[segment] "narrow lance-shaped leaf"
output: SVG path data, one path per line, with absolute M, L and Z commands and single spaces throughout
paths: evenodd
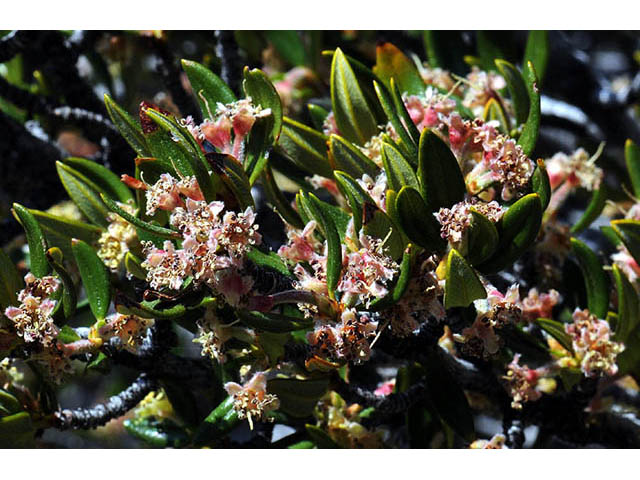
M 496 59 L 495 63 L 500 73 L 505 79 L 515 114 L 517 125 L 526 123 L 529 111 L 529 96 L 527 87 L 521 73 L 513 64 L 501 59 Z
M 107 94 L 105 94 L 104 98 L 106 109 L 113 122 L 123 137 L 136 152 L 140 157 L 150 157 L 151 153 L 148 147 L 146 140 L 138 123 Z
M 600 188 L 593 191 L 591 199 L 586 209 L 580 218 L 571 228 L 571 233 L 578 234 L 588 228 L 601 214 L 606 204 L 607 196 L 607 191 L 605 183 L 601 183 Z
M 625 148 L 624 150 L 626 166 L 630 177 L 634 195 L 640 199 L 640 147 L 634 143 L 631 139 L 627 139 L 625 143 Z
M 363 145 L 373 136 L 377 134 L 377 122 L 358 83 L 357 79 L 348 61 L 340 49 L 335 50 L 331 70 L 331 98 L 333 111 L 338 128 L 345 138 L 359 145 Z
M 640 304 L 637 293 L 625 275 L 615 263 L 613 266 L 613 274 L 618 295 L 618 316 L 615 328 L 615 336 L 617 341 L 624 342 L 628 339 L 631 334 L 635 332 L 637 326 L 640 321 Z
M 613 220 L 611 223 L 612 228 L 616 234 L 622 241 L 624 245 L 629 251 L 632 257 L 638 262 L 640 262 L 640 221 L 629 219 L 621 219 L 619 220 Z
M 111 289 L 108 270 L 91 246 L 79 239 L 72 239 L 72 248 L 89 303 L 92 312 L 98 320 L 103 320 L 108 312 L 111 298 Z
M 390 80 L 393 76 L 398 83 L 401 92 L 406 92 L 411 95 L 422 95 L 425 91 L 425 83 L 413 62 L 400 50 L 392 44 L 387 42 L 376 47 L 376 64 L 373 68 L 373 72 L 384 81 L 388 87 L 390 84 Z
M 327 142 L 328 138 L 322 134 L 306 126 L 285 116 L 281 135 L 278 141 L 279 147 L 283 150 L 292 161 L 311 174 L 318 174 L 325 177 L 330 178 L 332 174 L 332 168 L 329 162 L 327 154 Z
M 307 106 L 310 117 L 314 127 L 318 130 L 322 130 L 325 121 L 329 113 L 326 109 L 318 105 L 309 103 Z
M 410 162 L 416 164 L 417 151 L 417 143 L 402 122 L 396 108 L 396 106 L 389 90 L 379 83 L 374 80 L 374 89 L 385 114 L 399 138 L 399 144 L 408 156 Z
M 61 162 L 67 165 L 83 175 L 99 188 L 101 192 L 106 194 L 115 199 L 123 203 L 134 200 L 133 194 L 126 185 L 122 183 L 119 177 L 108 169 L 101 165 L 93 161 L 82 158 L 69 157 Z
M 456 157 L 443 140 L 434 132 L 429 129 L 425 129 L 420 137 L 419 154 L 418 177 L 421 187 L 420 191 L 428 206 L 434 211 L 450 207 L 454 204 L 463 200 L 466 193 L 466 185 Z
M 263 72 L 258 69 L 250 69 L 246 66 L 243 72 L 244 79 L 243 84 L 243 88 L 247 96 L 250 96 L 254 105 L 259 105 L 264 109 L 270 109 L 273 122 L 270 139 L 272 144 L 278 137 L 282 128 L 283 114 L 282 102 L 274 86 Z
M 391 78 L 390 83 L 390 94 L 394 104 L 396 112 L 413 140 L 415 145 L 419 145 L 420 137 L 420 133 L 410 116 L 405 105 L 400 91 L 394 78 Z
M 408 186 L 419 189 L 419 182 L 411 165 L 398 149 L 388 143 L 384 142 L 382 145 L 382 159 L 387 178 L 388 183 L 391 188 L 398 191 L 404 186 Z
M 538 76 L 541 85 L 545 77 L 549 55 L 549 46 L 548 31 L 532 30 L 529 33 L 525 49 L 524 59 L 523 63 L 532 62 L 538 75 Z
M 231 89 L 216 75 L 204 66 L 197 62 L 183 59 L 182 64 L 183 69 L 187 75 L 194 94 L 199 104 L 204 117 L 209 118 L 209 113 L 215 114 L 217 103 L 228 104 L 236 101 L 236 98 Z
M 63 289 L 62 296 L 62 306 L 65 319 L 71 318 L 75 312 L 77 304 L 77 295 L 75 287 L 70 275 L 59 260 L 55 257 L 62 258 L 62 252 L 58 249 L 52 248 L 47 251 L 47 259 L 53 269 L 61 280 Z M 56 249 L 59 253 L 55 252 Z
M 304 225 L 298 213 L 293 208 L 290 203 L 285 197 L 283 193 L 276 183 L 271 167 L 267 166 L 262 173 L 262 181 L 261 183 L 264 189 L 267 200 L 276 210 L 288 224 L 300 229 L 304 227 Z
M 109 209 L 133 225 L 152 234 L 165 238 L 173 239 L 182 238 L 178 232 L 143 221 L 118 206 L 116 202 L 102 194 L 101 198 Z
M 329 141 L 332 161 L 335 170 L 341 170 L 346 172 L 356 178 L 360 178 L 366 174 L 375 179 L 379 169 L 374 163 L 352 144 L 338 135 L 332 134 Z
M 313 327 L 313 322 L 298 318 L 276 313 L 265 313 L 254 311 L 237 310 L 237 315 L 244 324 L 251 328 L 276 333 L 284 333 L 299 330 L 306 330 Z
M 573 352 L 572 344 L 572 340 L 570 336 L 565 331 L 563 323 L 552 319 L 544 318 L 538 318 L 535 322 L 538 326 L 550 335 L 561 344 L 564 348 L 570 352 Z
M 575 238 L 571 238 L 571 248 L 573 253 L 576 257 L 583 275 L 587 296 L 587 303 L 589 311 L 599 318 L 605 318 L 608 309 L 609 299 L 609 283 L 600 261 L 595 253 L 583 242 Z
M 531 180 L 532 189 L 533 193 L 537 193 L 539 195 L 543 211 L 546 210 L 551 198 L 551 188 L 548 174 L 544 160 L 538 158 L 537 162 L 537 166 L 532 175 Z
M 28 247 L 29 245 L 30 270 L 36 277 L 41 278 L 49 273 L 50 269 L 46 256 L 47 246 L 46 241 L 39 224 L 32 214 L 23 206 L 17 203 L 13 203 L 13 211 L 14 215 L 21 224 L 25 231 Z
M 503 107 L 495 98 L 491 98 L 485 105 L 485 108 L 483 114 L 483 121 L 498 121 L 498 131 L 504 134 L 508 134 L 510 125 L 505 111 Z
M 100 189 L 87 178 L 74 169 L 60 162 L 56 162 L 56 167 L 62 183 L 69 196 L 87 218 L 94 224 L 103 227 L 107 227 L 109 223 L 106 218 L 110 212 L 100 198 Z
M 540 95 L 535 68 L 530 61 L 525 65 L 524 72 L 524 76 L 526 81 L 530 105 L 527 120 L 518 141 L 526 155 L 531 155 L 535 147 L 537 140 L 539 131 L 541 114 L 540 105 Z
M 335 299 L 335 290 L 340 280 L 342 269 L 342 250 L 339 235 L 333 220 L 320 206 L 319 201 L 315 195 L 309 193 L 308 196 L 313 209 L 314 218 L 321 223 L 326 236 L 327 244 L 327 257 L 326 276 L 329 295 L 331 299 Z

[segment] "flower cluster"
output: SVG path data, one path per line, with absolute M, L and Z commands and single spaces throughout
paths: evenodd
M 486 202 L 481 201 L 474 197 L 458 203 L 449 208 L 441 208 L 438 212 L 434 214 L 441 225 L 441 234 L 442 238 L 447 239 L 452 246 L 466 254 L 466 238 L 465 234 L 471 225 L 472 217 L 471 212 L 472 210 L 483 215 L 494 223 L 498 222 L 505 211 L 496 201 Z
M 227 211 L 220 217 L 225 205 L 221 202 L 216 201 L 208 203 L 201 199 L 201 194 L 197 183 L 189 182 L 192 188 L 188 190 L 174 191 L 186 196 L 186 202 L 176 195 L 177 201 L 172 201 L 170 224 L 182 234 L 182 248 L 177 249 L 172 241 L 166 240 L 160 249 L 150 242 L 143 242 L 146 258 L 142 265 L 147 269 L 147 280 L 153 289 L 169 288 L 178 291 L 186 278 L 191 276 L 196 285 L 205 284 L 224 297 L 228 304 L 237 306 L 249 291 L 253 283 L 251 277 L 242 273 L 244 258 L 250 247 L 261 244 L 261 237 L 255 224 L 255 214 L 250 206 L 242 213 Z M 168 184 L 178 184 L 173 177 L 168 175 L 162 180 Z M 154 186 L 147 190 L 147 197 L 154 195 Z
M 111 213 L 107 218 L 109 224 L 106 231 L 103 231 L 98 241 L 98 249 L 97 253 L 107 267 L 113 271 L 117 271 L 130 247 L 137 238 L 135 227 L 118 215 Z M 124 204 L 118 204 L 121 208 L 131 214 L 134 214 L 134 210 L 131 206 Z
M 616 356 L 624 350 L 624 345 L 610 339 L 611 333 L 608 321 L 599 319 L 587 310 L 576 309 L 573 314 L 573 323 L 565 325 L 565 331 L 572 337 L 572 345 L 575 356 L 585 376 L 590 377 L 605 375 L 611 376 L 617 374 Z
M 345 309 L 341 315 L 341 323 L 333 325 L 323 320 L 317 320 L 314 330 L 307 334 L 307 339 L 315 355 L 333 360 L 343 360 L 357 364 L 367 361 L 370 356 L 370 339 L 374 337 L 379 323 L 372 319 L 370 315 L 357 312 L 353 309 Z
M 198 330 L 193 342 L 201 345 L 201 355 L 206 356 L 221 363 L 226 362 L 225 346 L 225 342 L 231 338 L 230 325 L 222 324 L 212 308 L 207 308 L 204 317 L 197 322 Z
M 187 117 L 183 122 L 196 140 L 202 145 L 206 141 L 222 153 L 233 155 L 238 161 L 242 162 L 244 158 L 244 141 L 258 119 L 266 117 L 272 114 L 271 109 L 262 107 L 253 103 L 250 96 L 229 104 L 218 103 L 215 112 L 209 111 L 209 117 L 201 125 L 196 125 L 191 117 Z
M 254 374 L 250 380 L 243 385 L 233 382 L 227 382 L 224 387 L 228 394 L 233 397 L 233 407 L 237 413 L 239 419 L 247 418 L 251 429 L 253 429 L 253 420 L 266 420 L 268 412 L 279 408 L 279 400 L 275 395 L 266 393 L 267 380 L 266 376 L 262 371 Z
M 130 352 L 135 353 L 143 341 L 149 327 L 154 324 L 154 320 L 140 317 L 133 315 L 126 315 L 118 313 L 114 313 L 106 317 L 103 324 L 98 328 L 98 334 L 102 340 L 116 337 L 120 339 L 122 347 Z
M 512 408 L 517 409 L 522 409 L 522 402 L 529 402 L 539 400 L 543 393 L 553 393 L 556 387 L 556 383 L 554 379 L 544 377 L 549 374 L 549 369 L 545 367 L 534 369 L 529 368 L 527 365 L 521 366 L 519 363 L 520 355 L 516 354 L 508 367 L 507 373 L 503 378 L 507 381 L 509 393 L 513 400 L 511 404 Z

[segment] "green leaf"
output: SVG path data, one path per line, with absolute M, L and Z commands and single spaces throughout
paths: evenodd
M 115 308 L 118 313 L 136 315 L 143 318 L 148 318 L 168 320 L 174 320 L 179 319 L 184 316 L 187 311 L 187 307 L 182 304 L 177 304 L 168 308 L 156 309 L 161 300 L 146 301 L 138 302 L 127 297 L 122 293 L 117 291 L 114 300 Z M 194 308 L 198 308 L 197 304 Z
M 178 232 L 143 221 L 129 213 L 117 205 L 115 201 L 103 195 L 102 194 L 101 198 L 109 209 L 133 225 L 140 229 L 160 237 L 170 239 L 178 239 L 182 237 Z
M 267 383 L 267 391 L 272 394 L 276 395 L 280 401 L 280 405 L 279 410 L 287 414 L 297 418 L 301 418 L 309 416 L 313 411 L 318 401 L 327 391 L 329 384 L 329 378 L 325 376 L 319 376 L 306 379 L 291 377 L 278 377 L 270 379 Z
M 439 351 L 429 355 L 429 360 L 424 366 L 426 370 L 426 379 L 429 396 L 440 418 L 467 442 L 471 442 L 475 437 L 473 415 L 463 390 L 457 382 L 455 376 L 449 374 L 446 366 L 441 357 L 448 354 L 443 351 Z
M 56 244 L 48 238 L 51 236 L 57 239 L 61 237 L 66 238 L 69 243 L 71 238 L 78 238 L 91 244 L 98 240 L 103 230 L 99 227 L 82 222 L 58 216 L 43 211 L 32 209 L 28 210 L 37 220 L 45 236 L 49 240 L 49 244 L 62 248 L 62 246 Z
M 303 43 L 298 33 L 293 30 L 270 30 L 264 32 L 265 37 L 273 46 L 282 59 L 289 63 L 292 66 L 302 66 L 310 63 Z
M 236 98 L 231 89 L 216 75 L 204 66 L 197 62 L 183 59 L 181 63 L 191 85 L 194 94 L 199 104 L 204 118 L 211 118 L 210 113 L 215 114 L 217 103 L 227 104 L 235 102 Z
M 265 253 L 254 247 L 252 247 L 247 253 L 247 258 L 256 265 L 262 268 L 269 269 L 279 273 L 280 274 L 286 276 L 292 276 L 291 272 L 288 269 L 282 258 L 274 252 Z
M 61 162 L 83 175 L 95 185 L 99 188 L 99 193 L 104 193 L 111 197 L 123 203 L 135 200 L 133 195 L 127 186 L 123 184 L 118 176 L 103 166 L 93 161 L 82 158 L 69 157 Z
M 376 298 L 367 308 L 368 311 L 378 311 L 389 308 L 400 300 L 405 293 L 411 279 L 412 267 L 412 259 L 413 255 L 416 250 L 410 243 L 406 248 L 403 253 L 402 261 L 400 265 L 400 271 L 395 283 L 386 296 L 381 298 Z
M 111 298 L 111 289 L 108 270 L 90 245 L 83 241 L 78 239 L 72 239 L 72 249 L 92 312 L 98 320 L 103 320 L 108 312 Z
M 588 307 L 589 311 L 599 318 L 605 318 L 608 309 L 609 301 L 609 282 L 601 263 L 596 254 L 583 242 L 575 238 L 571 238 L 571 248 L 573 253 L 576 257 L 579 265 L 582 272 L 586 290 Z
M 348 61 L 340 49 L 335 49 L 331 69 L 331 98 L 333 111 L 338 129 L 346 139 L 359 145 L 363 145 L 372 137 L 377 134 L 377 122 L 359 85 L 353 70 Z
M 310 205 L 314 219 L 321 225 L 326 237 L 327 245 L 327 252 L 326 275 L 328 292 L 331 299 L 335 299 L 335 290 L 341 277 L 342 269 L 342 251 L 340 237 L 333 219 L 322 206 L 319 199 L 310 192 L 308 195 Z
M 487 297 L 486 291 L 482 283 L 473 269 L 456 249 L 451 249 L 447 261 L 447 268 L 444 301 L 444 305 L 446 309 L 457 307 L 467 307 L 475 300 Z
M 0 412 L 3 410 L 9 414 L 17 413 L 23 410 L 22 406 L 18 399 L 13 395 L 5 390 L 0 388 Z
M 326 119 L 329 114 L 327 110 L 322 107 L 318 105 L 309 103 L 307 106 L 310 118 L 316 130 L 322 130 Z
M 428 30 L 423 32 L 423 39 L 429 65 L 432 68 L 441 68 L 450 71 L 459 75 L 463 75 L 469 70 L 463 59 L 465 52 L 465 43 L 462 37 L 462 32 L 456 31 L 443 30 L 431 31 Z
M 153 109 L 149 108 L 144 110 L 145 114 L 166 132 L 163 136 L 162 132 L 155 132 L 147 136 L 153 155 L 165 159 L 169 159 L 178 171 L 184 176 L 195 176 L 199 186 L 206 200 L 211 202 L 215 197 L 215 188 L 208 170 L 206 160 L 200 147 L 188 130 L 173 118 Z
M 539 318 L 534 321 L 538 326 L 561 344 L 569 352 L 573 353 L 572 340 L 571 336 L 567 334 L 564 327 L 564 323 L 552 319 L 544 318 Z
M 629 251 L 632 257 L 638 262 L 640 261 L 640 221 L 629 219 L 622 219 L 618 220 L 614 220 L 610 223 L 613 229 Z
M 55 257 L 62 258 L 62 252 L 55 248 L 51 248 L 46 253 L 48 262 L 61 280 L 63 289 L 62 296 L 62 306 L 65 319 L 68 319 L 72 317 L 76 310 L 77 302 L 77 293 L 73 282 L 70 275 L 59 260 Z
M 280 134 L 283 122 L 283 112 L 281 100 L 275 88 L 263 72 L 258 69 L 250 69 L 246 66 L 243 72 L 244 79 L 243 82 L 243 88 L 247 96 L 250 96 L 254 105 L 259 105 L 264 109 L 271 108 L 271 115 L 273 119 L 273 123 L 269 143 L 275 142 Z
M 518 140 L 518 144 L 522 146 L 523 151 L 526 155 L 530 155 L 533 151 L 537 141 L 539 131 L 541 115 L 540 104 L 540 95 L 535 67 L 529 60 L 524 69 L 524 77 L 526 81 L 529 98 L 529 102 L 530 106 L 526 122 L 522 132 Z
M 363 212 L 363 223 L 362 227 L 364 234 L 385 241 L 383 246 L 387 251 L 388 255 L 396 261 L 402 256 L 406 244 L 399 228 L 386 213 L 374 205 L 369 204 L 365 204 Z
M 233 408 L 234 400 L 233 396 L 229 396 L 222 402 L 206 417 L 204 422 L 202 422 L 195 435 L 194 442 L 197 445 L 203 445 L 208 443 L 213 440 L 221 439 L 240 423 L 236 410 Z
M 392 44 L 387 42 L 376 47 L 376 64 L 373 68 L 374 73 L 389 86 L 391 78 L 394 77 L 397 82 L 401 92 L 406 92 L 411 95 L 423 95 L 425 91 L 425 84 L 415 65 L 405 54 Z
M 440 236 L 440 226 L 432 214 L 432 210 L 426 205 L 419 192 L 414 188 L 404 186 L 397 195 L 395 206 L 400 225 L 407 237 L 414 243 L 424 248 L 430 252 L 438 252 L 444 250 L 446 243 Z
M 550 201 L 552 192 L 551 191 L 550 182 L 544 160 L 538 158 L 537 162 L 537 166 L 533 173 L 531 178 L 532 192 L 539 195 L 543 211 L 546 209 Z
M 409 186 L 419 190 L 419 183 L 417 178 L 411 165 L 398 149 L 385 141 L 382 145 L 382 160 L 388 183 L 391 188 L 396 191 L 400 191 L 403 186 Z
M 479 265 L 494 254 L 499 244 L 499 235 L 494 223 L 485 216 L 471 208 L 471 224 L 468 233 L 468 240 L 466 257 L 471 265 Z
M 286 198 L 276 182 L 271 168 L 267 165 L 262 174 L 262 184 L 267 201 L 274 207 L 276 211 L 284 220 L 288 224 L 296 228 L 301 229 L 305 227 L 298 213 L 293 208 L 290 203 Z
M 633 334 L 637 333 L 637 327 L 640 320 L 640 303 L 637 293 L 625 275 L 615 263 L 613 266 L 613 274 L 618 294 L 618 317 L 615 328 L 615 334 L 616 340 L 624 343 Z
M 313 322 L 310 320 L 303 320 L 295 317 L 274 313 L 264 313 L 256 311 L 237 310 L 237 314 L 243 323 L 251 328 L 253 328 L 267 332 L 278 333 L 283 333 L 298 330 L 307 330 L 313 327 Z
M 571 228 L 571 234 L 579 234 L 590 226 L 601 214 L 606 204 L 607 196 L 608 196 L 606 186 L 603 181 L 598 190 L 594 190 L 589 204 L 580 218 Z
M 335 171 L 334 176 L 338 187 L 341 192 L 346 198 L 349 206 L 352 212 L 352 216 L 354 224 L 354 229 L 357 235 L 362 228 L 365 204 L 375 207 L 375 203 L 372 198 L 368 195 L 357 181 L 347 173 L 339 171 Z
M 254 201 L 251 192 L 250 180 L 247 176 L 241 163 L 230 155 L 210 153 L 212 154 L 207 154 L 207 158 L 216 158 L 215 162 L 220 162 L 220 170 L 216 170 L 226 187 L 233 195 L 240 209 L 243 210 L 250 206 L 255 207 Z M 233 207 L 227 203 L 228 208 Z
M 521 73 L 513 64 L 501 59 L 496 59 L 495 64 L 499 71 L 506 81 L 515 114 L 517 125 L 526 123 L 529 111 L 529 96 L 527 87 Z
M 399 137 L 399 143 L 407 155 L 410 162 L 416 164 L 415 157 L 417 157 L 417 143 L 402 122 L 396 109 L 396 105 L 389 90 L 379 83 L 374 80 L 374 89 L 385 114 L 388 120 Z M 404 104 L 400 107 L 405 110 L 404 114 L 408 116 Z M 415 130 L 417 130 L 414 125 Z
M 151 415 L 151 417 L 128 419 L 124 421 L 124 426 L 127 432 L 140 439 L 151 446 L 163 448 L 179 448 L 189 444 L 189 436 L 185 430 L 169 419 L 157 419 Z
M 107 227 L 109 223 L 106 218 L 109 213 L 109 211 L 100 197 L 100 189 L 87 178 L 74 169 L 60 162 L 56 162 L 56 166 L 58 173 L 63 185 L 69 196 L 87 218 L 94 224 L 101 227 Z
M 477 48 L 483 70 L 489 71 L 494 69 L 495 65 L 494 60 L 500 58 L 505 58 L 505 54 L 503 49 L 505 40 L 500 32 L 492 31 L 476 31 L 476 38 Z
M 523 64 L 527 64 L 530 60 L 533 64 L 537 73 L 541 86 L 545 76 L 549 55 L 549 46 L 548 31 L 531 30 L 529 33 L 525 49 L 524 59 Z
M 447 208 L 463 200 L 466 193 L 466 185 L 456 158 L 445 142 L 434 132 L 429 129 L 425 129 L 420 137 L 419 154 L 418 177 L 421 187 L 420 192 L 433 213 L 441 208 Z
M 0 306 L 2 313 L 9 306 L 16 305 L 17 301 L 16 293 L 23 288 L 23 282 L 14 264 L 4 250 L 0 248 Z
M 309 424 L 305 424 L 305 428 L 309 436 L 317 447 L 320 449 L 337 449 L 341 448 L 323 429 L 317 426 Z
M 421 135 L 418 129 L 411 118 L 407 110 L 396 82 L 393 77 L 390 82 L 390 93 L 397 113 L 402 123 L 405 127 L 413 140 L 414 145 L 418 146 L 420 141 Z
M 60 330 L 56 339 L 64 344 L 69 344 L 81 339 L 81 338 L 75 331 L 75 330 L 67 325 L 64 325 Z
M 503 107 L 495 98 L 491 98 L 485 105 L 483 116 L 484 121 L 498 121 L 498 129 L 502 134 L 508 134 L 510 125 L 505 111 Z
M 633 190 L 635 196 L 640 198 L 640 148 L 631 139 L 627 139 L 625 143 L 624 153 L 625 157 L 626 166 L 630 177 Z
M 348 141 L 338 135 L 332 134 L 329 141 L 331 157 L 334 169 L 344 171 L 355 178 L 360 178 L 365 174 L 369 175 L 371 178 L 375 179 L 379 170 L 376 164 L 367 157 L 356 147 Z
M 285 116 L 283 125 L 282 132 L 278 141 L 279 146 L 294 163 L 311 174 L 317 174 L 327 178 L 331 178 L 333 170 L 329 162 L 327 154 L 327 142 L 328 138 L 320 133 L 306 126 Z
M 127 252 L 125 255 L 124 262 L 125 268 L 128 273 L 141 280 L 146 280 L 147 275 L 147 271 L 142 265 L 142 261 L 130 252 Z
M 532 193 L 521 198 L 517 201 L 507 210 L 498 224 L 498 230 L 501 237 L 495 254 L 487 261 L 478 266 L 479 270 L 485 273 L 494 273 L 510 265 L 516 260 L 532 245 L 536 238 L 540 228 L 542 217 L 542 207 L 539 195 Z
M 0 448 L 35 448 L 34 440 L 36 429 L 32 422 L 28 412 L 22 412 L 0 418 Z
M 17 203 L 13 203 L 13 211 L 14 215 L 21 224 L 26 233 L 26 237 L 29 248 L 30 258 L 30 270 L 36 277 L 41 278 L 49 273 L 50 269 L 46 256 L 47 244 L 41 229 L 37 221 L 28 209 Z
M 147 143 L 140 126 L 136 120 L 132 117 L 123 109 L 106 93 L 104 98 L 106 109 L 114 124 L 124 138 L 138 155 L 142 157 L 150 157 L 151 153 L 148 147 Z

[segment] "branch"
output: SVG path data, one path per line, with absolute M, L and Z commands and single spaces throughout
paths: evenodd
M 147 394 L 157 388 L 156 382 L 143 373 L 139 375 L 129 387 L 117 395 L 110 397 L 106 403 L 96 405 L 88 409 L 81 408 L 77 409 L 66 409 L 56 412 L 53 417 L 53 426 L 61 430 L 74 429 L 92 429 L 104 425 L 110 421 L 123 415 L 138 404 Z

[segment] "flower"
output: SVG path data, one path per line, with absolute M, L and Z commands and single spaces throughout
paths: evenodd
M 383 253 L 383 241 L 361 234 L 360 239 L 362 247 L 359 251 L 348 254 L 343 263 L 343 274 L 337 290 L 343 292 L 362 295 L 363 299 L 379 298 L 389 293 L 385 285 L 392 279 L 399 268 L 397 263 Z
M 537 401 L 542 395 L 542 393 L 553 393 L 556 386 L 555 380 L 543 377 L 549 372 L 547 368 L 530 369 L 527 365 L 519 366 L 520 354 L 515 354 L 512 361 L 508 366 L 507 374 L 503 378 L 508 382 L 509 392 L 513 400 L 511 404 L 512 408 L 517 409 L 522 409 L 522 402 Z
M 424 95 L 403 95 L 403 101 L 411 119 L 420 132 L 427 128 L 439 127 L 442 118 L 451 114 L 454 110 L 456 106 L 456 102 L 447 96 L 440 93 L 434 87 L 427 87 Z
M 546 160 L 545 164 L 549 178 L 551 187 L 554 191 L 564 182 L 574 188 L 580 186 L 590 191 L 597 190 L 599 187 L 603 177 L 603 170 L 595 165 L 595 161 L 597 158 L 597 154 L 590 158 L 588 153 L 584 149 L 579 148 L 570 155 L 560 152 L 556 153 L 551 159 Z
M 611 255 L 611 259 L 625 274 L 631 283 L 636 282 L 640 276 L 640 266 L 622 243 L 618 247 L 618 252 Z
M 224 363 L 226 359 L 224 343 L 231 338 L 230 325 L 222 324 L 211 307 L 206 309 L 205 316 L 197 322 L 198 330 L 196 337 L 192 341 L 201 345 L 201 355 L 210 357 L 213 360 L 217 360 L 220 364 Z
M 156 248 L 152 242 L 143 242 L 143 250 L 146 256 L 146 260 L 142 263 L 142 267 L 147 270 L 147 280 L 152 288 L 158 289 L 166 286 L 174 290 L 178 290 L 189 273 L 189 267 L 191 263 L 191 259 L 186 250 L 181 249 L 176 250 L 174 244 L 168 240 L 164 240 L 163 249 Z
M 358 183 L 363 189 L 374 201 L 380 210 L 386 212 L 386 192 L 388 187 L 387 184 L 387 177 L 386 173 L 383 169 L 374 181 L 368 174 L 364 174 L 362 178 L 357 180 Z
M 105 340 L 109 338 L 118 337 L 121 341 L 124 349 L 136 354 L 137 347 L 141 345 L 148 330 L 154 323 L 153 319 L 144 318 L 133 315 L 126 315 L 118 313 L 114 313 L 106 317 L 104 325 L 99 328 L 98 332 L 101 338 Z
M 466 252 L 466 233 L 471 224 L 472 218 L 471 214 L 472 210 L 485 216 L 493 223 L 497 223 L 504 213 L 504 209 L 495 201 L 488 202 L 483 202 L 473 197 L 455 204 L 450 208 L 442 208 L 434 215 L 441 225 L 441 237 L 448 240 L 454 247 L 464 253 Z
M 247 418 L 251 429 L 253 429 L 253 420 L 265 420 L 268 412 L 279 408 L 279 400 L 275 395 L 266 393 L 267 380 L 264 372 L 256 372 L 248 382 L 243 385 L 233 382 L 227 382 L 224 387 L 228 394 L 233 397 L 233 407 L 237 413 L 239 419 Z
M 137 237 L 135 227 L 118 215 L 113 213 L 108 215 L 107 220 L 110 222 L 106 231 L 103 231 L 98 241 L 98 249 L 97 254 L 108 268 L 113 271 L 117 270 L 129 249 L 130 244 L 134 242 Z M 134 214 L 134 209 L 128 205 L 119 203 L 118 204 L 121 208 L 129 213 Z
M 314 231 L 318 224 L 314 220 L 310 220 L 301 232 L 287 225 L 287 230 L 288 244 L 280 247 L 278 251 L 278 255 L 293 262 L 310 262 L 314 257 L 316 249 L 320 242 L 314 238 Z
M 323 125 L 323 131 L 324 135 L 329 136 L 332 134 L 340 135 L 340 132 L 337 126 L 334 113 L 330 112 L 325 119 Z
M 617 355 L 624 350 L 624 344 L 610 340 L 610 328 L 607 321 L 599 319 L 587 310 L 576 309 L 573 314 L 573 324 L 565 324 L 565 330 L 571 337 L 575 357 L 578 361 L 585 376 L 593 377 L 605 374 L 611 376 L 617 373 L 619 367 L 615 364 Z
M 533 321 L 537 318 L 551 318 L 553 307 L 560 301 L 560 295 L 558 291 L 552 289 L 546 293 L 540 294 L 536 288 L 532 288 L 527 295 L 522 301 L 522 307 L 524 318 L 529 321 Z
M 464 96 L 463 103 L 466 107 L 470 108 L 477 116 L 481 115 L 487 102 L 492 98 L 499 98 L 496 92 L 506 87 L 506 81 L 502 76 L 492 72 L 486 72 L 481 70 L 475 65 L 467 76 L 467 83 L 469 87 Z
M 505 435 L 501 434 L 495 434 L 490 440 L 480 439 L 475 441 L 470 445 L 469 449 L 507 449 L 509 448 L 505 445 L 506 439 Z
M 252 246 L 261 244 L 261 236 L 258 232 L 258 225 L 254 225 L 255 219 L 255 214 L 250 206 L 242 213 L 238 213 L 227 211 L 224 215 L 222 221 L 217 227 L 212 230 L 209 241 L 213 244 L 224 248 L 229 255 L 234 265 L 240 266 L 245 254 L 249 251 Z

